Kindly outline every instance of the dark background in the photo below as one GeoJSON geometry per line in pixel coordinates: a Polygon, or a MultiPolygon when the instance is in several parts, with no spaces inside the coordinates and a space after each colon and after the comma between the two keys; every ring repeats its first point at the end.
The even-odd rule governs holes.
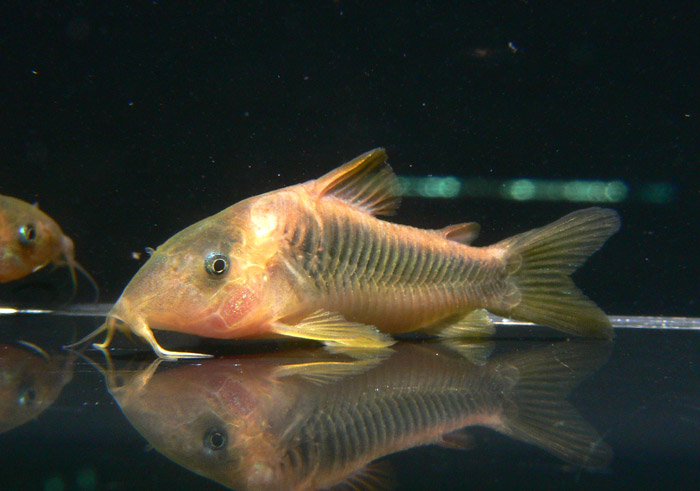
{"type": "MultiPolygon", "coordinates": [[[[676,200],[663,206],[629,201],[615,206],[623,218],[623,229],[577,276],[578,283],[610,314],[698,315],[697,251],[699,130],[698,82],[700,75],[698,9],[675,2],[512,2],[221,2],[4,2],[0,8],[0,193],[39,203],[76,242],[77,258],[102,286],[102,301],[114,301],[141,263],[130,255],[156,246],[181,229],[248,196],[314,178],[371,147],[385,146],[397,174],[410,176],[455,175],[462,177],[621,179],[630,184],[659,181],[675,184],[676,200]]],[[[482,223],[481,245],[550,221],[585,204],[464,199],[447,200],[405,199],[396,221],[431,228],[472,220],[482,223]]]]}

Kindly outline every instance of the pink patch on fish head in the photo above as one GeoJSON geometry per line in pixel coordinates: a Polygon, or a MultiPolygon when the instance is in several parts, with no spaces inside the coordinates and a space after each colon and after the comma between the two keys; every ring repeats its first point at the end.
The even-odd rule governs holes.
{"type": "Polygon", "coordinates": [[[240,323],[258,304],[258,298],[255,292],[247,286],[238,286],[231,289],[231,291],[226,297],[218,311],[225,324],[230,327],[233,327],[240,323]]]}

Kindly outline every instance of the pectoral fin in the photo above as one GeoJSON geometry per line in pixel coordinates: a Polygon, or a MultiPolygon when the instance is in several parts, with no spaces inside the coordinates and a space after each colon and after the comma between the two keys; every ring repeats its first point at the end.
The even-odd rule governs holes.
{"type": "Polygon", "coordinates": [[[132,332],[146,341],[151,347],[158,357],[168,360],[174,360],[184,358],[212,358],[213,355],[198,353],[173,351],[167,350],[161,347],[158,343],[150,327],[143,321],[139,320],[138,323],[129,326],[132,332]]]}
{"type": "Polygon", "coordinates": [[[329,346],[341,346],[353,348],[383,348],[394,344],[394,340],[389,336],[377,330],[374,326],[348,321],[341,315],[319,310],[311,314],[293,325],[280,322],[273,323],[270,330],[281,335],[320,341],[329,346]]]}

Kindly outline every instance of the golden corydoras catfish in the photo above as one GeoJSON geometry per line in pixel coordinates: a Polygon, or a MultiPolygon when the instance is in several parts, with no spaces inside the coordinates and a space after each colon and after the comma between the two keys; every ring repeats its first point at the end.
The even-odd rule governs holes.
{"type": "Polygon", "coordinates": [[[575,335],[612,338],[612,328],[606,315],[576,288],[569,276],[619,228],[620,222],[615,210],[591,208],[574,212],[549,225],[520,234],[485,248],[468,245],[479,231],[476,223],[457,224],[438,230],[425,230],[378,220],[375,215],[394,213],[399,203],[399,182],[387,163],[384,149],[376,149],[360,156],[321,178],[244,200],[179,232],[157,249],[129,283],[100,330],[108,329],[107,339],[100,346],[107,347],[116,328],[133,332],[147,341],[159,357],[200,357],[205,355],[164,350],[155,340],[152,329],[170,330],[216,338],[240,338],[286,336],[299,337],[347,347],[385,347],[393,342],[387,334],[422,330],[445,336],[482,336],[491,334],[493,329],[485,310],[502,316],[546,325],[575,335]]]}
{"type": "Polygon", "coordinates": [[[74,291],[77,283],[75,270],[77,270],[85,276],[98,293],[98,288],[94,280],[75,259],[75,252],[73,240],[65,235],[59,225],[39,208],[37,204],[31,204],[13,197],[0,195],[0,283],[18,280],[51,264],[58,266],[66,265],[69,269],[74,291]]]}
{"type": "Polygon", "coordinates": [[[240,356],[157,370],[160,359],[143,371],[110,371],[105,374],[108,388],[129,421],[155,449],[183,467],[235,489],[317,489],[344,482],[380,487],[384,476],[372,462],[386,455],[421,445],[437,443],[449,447],[458,447],[471,439],[462,429],[469,426],[486,427],[537,446],[570,463],[587,468],[605,468],[611,457],[610,448],[565,399],[571,390],[607,360],[610,342],[573,340],[495,357],[479,367],[439,343],[422,344],[398,343],[388,358],[355,360],[329,354],[324,350],[240,356]]]}

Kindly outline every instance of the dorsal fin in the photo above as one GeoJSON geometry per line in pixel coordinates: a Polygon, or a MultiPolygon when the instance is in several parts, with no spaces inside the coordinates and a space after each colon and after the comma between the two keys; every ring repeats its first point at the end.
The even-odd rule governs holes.
{"type": "Polygon", "coordinates": [[[470,223],[465,223],[450,225],[441,229],[435,230],[437,234],[442,236],[446,239],[468,245],[472,243],[478,236],[480,231],[480,225],[475,222],[468,222],[470,223]]]}
{"type": "Polygon", "coordinates": [[[400,203],[398,179],[387,162],[387,156],[384,148],[377,148],[359,156],[316,180],[313,188],[318,197],[333,196],[371,215],[389,215],[394,214],[400,203]]]}

